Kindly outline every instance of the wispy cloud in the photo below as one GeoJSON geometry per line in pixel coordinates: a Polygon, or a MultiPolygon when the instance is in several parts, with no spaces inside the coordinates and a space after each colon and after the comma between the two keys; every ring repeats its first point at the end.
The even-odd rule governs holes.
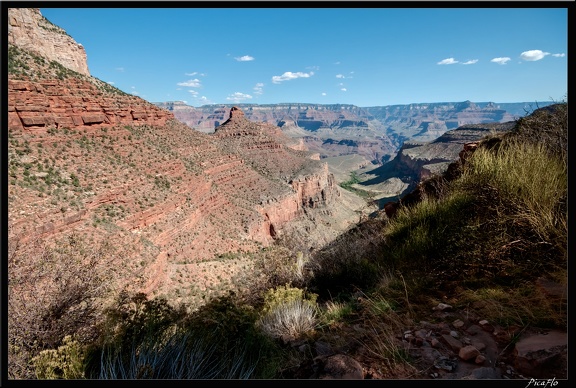
{"type": "Polygon", "coordinates": [[[529,51],[522,52],[520,55],[521,59],[525,60],[526,61],[537,61],[542,59],[546,56],[551,54],[550,53],[541,51],[542,50],[527,50],[529,51]]]}
{"type": "Polygon", "coordinates": [[[326,96],[328,94],[326,92],[322,92],[321,94],[322,96],[326,96]]]}
{"type": "Polygon", "coordinates": [[[565,57],[565,53],[554,53],[556,54],[550,54],[554,57],[565,57]]]}
{"type": "Polygon", "coordinates": [[[340,90],[344,92],[348,91],[347,90],[346,88],[341,88],[340,90]]]}
{"type": "Polygon", "coordinates": [[[186,76],[193,76],[197,75],[201,76],[205,76],[205,74],[203,73],[196,72],[193,72],[189,73],[185,73],[186,76]]]}
{"type": "Polygon", "coordinates": [[[478,62],[478,59],[472,59],[474,60],[470,60],[462,63],[464,65],[469,65],[474,64],[478,62]]]}
{"type": "Polygon", "coordinates": [[[508,57],[498,57],[496,58],[491,59],[491,62],[498,63],[496,64],[504,65],[509,61],[512,59],[508,57]]]}
{"type": "Polygon", "coordinates": [[[306,78],[310,77],[314,75],[314,72],[307,73],[299,72],[294,73],[290,72],[286,72],[280,76],[273,76],[272,78],[272,82],[277,84],[282,82],[285,81],[300,78],[306,78]]]}
{"type": "Polygon", "coordinates": [[[505,65],[509,60],[510,62],[510,57],[499,57],[497,58],[493,58],[489,61],[496,63],[500,65],[505,65]]]}
{"type": "Polygon", "coordinates": [[[459,63],[459,62],[454,59],[454,58],[447,58],[442,60],[436,63],[439,65],[447,65],[459,63]]]}
{"type": "Polygon", "coordinates": [[[191,87],[197,88],[201,87],[201,81],[197,79],[194,79],[183,82],[177,83],[178,86],[191,87]]]}
{"type": "Polygon", "coordinates": [[[247,55],[245,55],[240,57],[236,57],[234,58],[238,61],[251,61],[255,60],[255,58],[251,56],[247,55]]]}
{"type": "Polygon", "coordinates": [[[198,92],[194,90],[188,90],[189,93],[195,96],[199,95],[198,94],[198,92]]]}
{"type": "Polygon", "coordinates": [[[354,78],[353,76],[354,72],[350,72],[349,75],[338,74],[337,73],[336,78],[341,79],[350,79],[354,78]]]}
{"type": "Polygon", "coordinates": [[[264,83],[258,83],[253,87],[254,93],[259,95],[263,94],[263,89],[264,83]]]}
{"type": "Polygon", "coordinates": [[[226,99],[230,101],[237,102],[239,102],[248,99],[252,99],[252,96],[250,95],[238,92],[228,96],[226,99]]]}
{"type": "Polygon", "coordinates": [[[124,72],[125,69],[122,67],[118,67],[114,70],[121,72],[124,72]]]}

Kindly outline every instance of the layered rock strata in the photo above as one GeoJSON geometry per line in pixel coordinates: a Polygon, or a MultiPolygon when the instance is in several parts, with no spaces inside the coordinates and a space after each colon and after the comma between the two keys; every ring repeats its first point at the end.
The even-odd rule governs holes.
{"type": "Polygon", "coordinates": [[[102,95],[95,84],[87,80],[70,77],[65,80],[53,79],[48,79],[37,82],[26,79],[9,79],[7,84],[8,90],[8,130],[25,131],[38,134],[43,133],[50,129],[67,129],[90,130],[113,127],[119,125],[164,125],[168,119],[174,118],[172,113],[148,103],[140,98],[132,95],[110,96],[102,95]]]}

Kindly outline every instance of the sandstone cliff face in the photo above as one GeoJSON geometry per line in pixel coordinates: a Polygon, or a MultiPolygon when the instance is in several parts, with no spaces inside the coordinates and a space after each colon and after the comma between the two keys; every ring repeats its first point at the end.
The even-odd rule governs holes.
{"type": "Polygon", "coordinates": [[[84,47],[78,43],[61,28],[53,24],[43,17],[38,8],[8,8],[8,43],[19,46],[51,61],[57,61],[69,69],[84,75],[90,75],[87,64],[87,57],[84,47]]]}

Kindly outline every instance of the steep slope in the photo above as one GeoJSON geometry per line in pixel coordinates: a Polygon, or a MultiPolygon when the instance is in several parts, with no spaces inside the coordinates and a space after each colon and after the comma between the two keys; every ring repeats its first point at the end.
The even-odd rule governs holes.
{"type": "MultiPolygon", "coordinates": [[[[153,294],[188,296],[200,296],[226,282],[248,260],[240,254],[269,246],[289,224],[296,222],[310,223],[316,213],[333,216],[342,222],[311,228],[308,243],[312,245],[323,243],[329,231],[333,236],[356,220],[363,202],[342,196],[326,166],[315,155],[295,145],[274,126],[254,123],[244,119],[241,111],[235,109],[233,117],[215,134],[206,134],[193,130],[174,119],[171,113],[135,96],[128,95],[92,77],[84,75],[21,47],[17,38],[9,49],[8,138],[9,178],[8,201],[10,242],[31,249],[35,240],[51,242],[76,233],[93,244],[108,240],[117,250],[117,256],[108,258],[110,262],[126,268],[131,275],[124,281],[134,289],[153,294]],[[237,260],[221,260],[225,255],[238,256],[237,260]]],[[[17,19],[19,10],[11,9],[10,16],[17,19]]]]}

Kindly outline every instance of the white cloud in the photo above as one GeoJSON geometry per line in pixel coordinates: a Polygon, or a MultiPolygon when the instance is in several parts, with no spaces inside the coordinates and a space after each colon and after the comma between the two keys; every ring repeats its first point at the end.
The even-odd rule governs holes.
{"type": "Polygon", "coordinates": [[[526,61],[537,61],[543,59],[545,56],[550,54],[551,53],[540,51],[542,50],[530,50],[528,51],[522,52],[520,55],[521,59],[525,60],[526,61]]]}
{"type": "Polygon", "coordinates": [[[294,73],[290,72],[285,72],[283,75],[279,76],[273,76],[272,78],[272,82],[277,84],[281,82],[298,78],[306,78],[310,77],[315,74],[314,73],[314,72],[307,73],[299,72],[294,73]]]}
{"type": "Polygon", "coordinates": [[[121,72],[124,72],[125,69],[123,67],[119,67],[114,70],[121,72]]]}
{"type": "Polygon", "coordinates": [[[198,100],[202,103],[207,104],[212,104],[212,101],[206,97],[204,96],[201,97],[196,99],[198,100]]]}
{"type": "Polygon", "coordinates": [[[263,94],[263,89],[264,83],[258,83],[253,87],[254,93],[259,95],[263,94]]]}
{"type": "Polygon", "coordinates": [[[348,90],[346,88],[341,88],[340,90],[345,92],[348,90]]]}
{"type": "Polygon", "coordinates": [[[478,59],[473,59],[475,60],[470,60],[462,63],[463,65],[467,65],[474,64],[478,62],[478,59]]]}
{"type": "Polygon", "coordinates": [[[439,65],[447,65],[459,63],[453,58],[446,58],[437,63],[439,65]]]}
{"type": "Polygon", "coordinates": [[[550,54],[554,57],[563,57],[566,55],[563,53],[559,53],[555,54],[550,54]]]}
{"type": "Polygon", "coordinates": [[[186,76],[194,76],[198,74],[198,72],[194,72],[190,73],[185,73],[186,76]]]}
{"type": "Polygon", "coordinates": [[[247,55],[245,55],[241,57],[236,57],[234,58],[238,61],[251,61],[255,60],[255,58],[251,56],[247,55]]]}
{"type": "Polygon", "coordinates": [[[238,102],[248,99],[252,99],[252,96],[250,95],[238,92],[228,96],[226,99],[231,101],[238,102]]]}
{"type": "Polygon", "coordinates": [[[498,57],[496,58],[491,59],[491,62],[498,63],[496,64],[504,65],[509,61],[512,59],[508,57],[498,57]]]}
{"type": "Polygon", "coordinates": [[[336,77],[337,78],[345,78],[345,76],[341,74],[337,74],[336,77]]]}
{"type": "Polygon", "coordinates": [[[201,81],[197,79],[193,79],[188,81],[177,83],[178,86],[190,87],[194,87],[196,88],[201,87],[201,81]]]}
{"type": "Polygon", "coordinates": [[[188,92],[195,96],[198,95],[198,92],[194,90],[188,90],[188,92]]]}
{"type": "Polygon", "coordinates": [[[324,92],[321,93],[322,96],[326,96],[328,94],[324,92]]]}

